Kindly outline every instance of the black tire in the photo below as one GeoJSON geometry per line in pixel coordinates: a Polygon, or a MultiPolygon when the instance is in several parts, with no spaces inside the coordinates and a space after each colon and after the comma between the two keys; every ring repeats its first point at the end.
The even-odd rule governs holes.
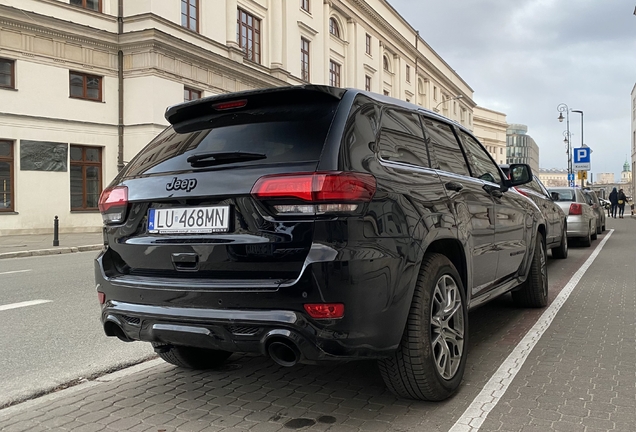
{"type": "Polygon", "coordinates": [[[378,361],[379,370],[388,388],[399,397],[422,400],[437,401],[447,399],[459,388],[464,372],[468,346],[468,316],[464,289],[460,276],[451,261],[442,254],[433,253],[425,255],[417,281],[407,322],[398,350],[391,357],[378,361]]]}
{"type": "Polygon", "coordinates": [[[551,249],[553,258],[562,259],[566,259],[568,256],[568,244],[567,231],[564,225],[562,233],[562,238],[561,242],[559,246],[551,249]]]}
{"type": "Polygon", "coordinates": [[[603,230],[603,229],[600,223],[599,224],[596,229],[596,234],[599,235],[597,234],[602,234],[603,230]]]}
{"type": "Polygon", "coordinates": [[[591,225],[590,228],[591,236],[590,234],[591,240],[596,240],[598,237],[597,233],[598,229],[596,226],[592,229],[591,225]]]}
{"type": "Polygon", "coordinates": [[[516,290],[512,292],[512,297],[515,304],[522,307],[540,308],[546,306],[548,302],[548,285],[547,258],[543,236],[541,233],[537,233],[536,244],[527,280],[516,290]]]}
{"type": "Polygon", "coordinates": [[[588,231],[587,236],[582,238],[581,241],[582,245],[585,247],[590,247],[592,243],[591,230],[591,225],[588,229],[588,231]]]}
{"type": "Polygon", "coordinates": [[[152,343],[160,357],[165,361],[176,366],[191,369],[201,370],[202,369],[208,369],[220,366],[230,357],[232,353],[225,351],[192,347],[158,344],[152,343]]]}

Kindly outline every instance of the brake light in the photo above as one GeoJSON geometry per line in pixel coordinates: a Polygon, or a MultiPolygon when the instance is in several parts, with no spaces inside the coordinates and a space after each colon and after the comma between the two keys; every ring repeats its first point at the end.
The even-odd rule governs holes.
{"type": "Polygon", "coordinates": [[[240,108],[245,107],[247,103],[247,99],[241,99],[243,100],[238,100],[234,101],[217,103],[218,104],[213,104],[212,107],[213,108],[219,111],[240,108]]]}
{"type": "Polygon", "coordinates": [[[326,304],[305,304],[304,307],[306,311],[312,318],[317,319],[338,319],[344,317],[344,304],[340,303],[336,303],[330,304],[324,303],[326,304]]]}
{"type": "Polygon", "coordinates": [[[125,186],[118,186],[105,189],[100,196],[98,207],[102,215],[103,220],[105,224],[122,222],[125,218],[128,201],[128,188],[125,186]]]}
{"type": "Polygon", "coordinates": [[[308,173],[272,175],[259,178],[253,187],[251,193],[258,200],[298,200],[305,201],[305,203],[290,204],[279,204],[273,205],[277,212],[284,214],[321,214],[335,212],[348,212],[355,211],[360,203],[370,202],[376,192],[376,181],[372,175],[360,173],[342,172],[326,172],[321,173],[308,173]]]}
{"type": "Polygon", "coordinates": [[[578,203],[571,203],[569,211],[569,215],[582,215],[582,205],[578,203]]]}

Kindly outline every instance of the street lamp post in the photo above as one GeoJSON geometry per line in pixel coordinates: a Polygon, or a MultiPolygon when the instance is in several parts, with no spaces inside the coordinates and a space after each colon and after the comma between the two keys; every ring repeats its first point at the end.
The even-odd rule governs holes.
{"type": "MultiPolygon", "coordinates": [[[[570,110],[573,112],[580,113],[581,115],[581,147],[584,147],[583,132],[583,124],[584,124],[583,120],[583,116],[584,114],[582,110],[570,110]]],[[[584,181],[582,177],[581,180],[581,187],[584,187],[584,181]]]]}
{"type": "Polygon", "coordinates": [[[570,186],[574,185],[571,179],[573,176],[572,158],[571,147],[571,136],[569,126],[569,114],[570,108],[564,103],[560,103],[557,107],[558,112],[560,113],[558,118],[559,122],[563,122],[564,119],[563,112],[567,113],[565,117],[566,121],[566,136],[567,146],[568,164],[567,168],[568,172],[568,185],[570,186]]]}
{"type": "MultiPolygon", "coordinates": [[[[448,102],[452,100],[455,100],[463,98],[463,95],[457,95],[444,100],[443,100],[435,106],[433,109],[435,112],[438,112],[437,109],[441,104],[448,102]]],[[[442,98],[443,99],[443,95],[442,98]]]]}

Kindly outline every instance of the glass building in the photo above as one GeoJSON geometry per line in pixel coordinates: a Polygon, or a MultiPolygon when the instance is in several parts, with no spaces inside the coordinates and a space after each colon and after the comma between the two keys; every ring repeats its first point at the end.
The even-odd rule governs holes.
{"type": "Polygon", "coordinates": [[[529,164],[535,174],[539,172],[539,150],[538,146],[532,137],[526,134],[528,129],[526,125],[518,124],[509,124],[507,129],[506,138],[506,164],[519,163],[529,164]]]}

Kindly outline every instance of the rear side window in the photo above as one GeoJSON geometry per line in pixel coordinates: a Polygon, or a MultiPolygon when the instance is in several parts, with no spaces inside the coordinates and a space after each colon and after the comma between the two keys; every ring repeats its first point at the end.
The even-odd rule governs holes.
{"type": "Polygon", "coordinates": [[[426,136],[429,143],[429,148],[431,152],[432,167],[438,169],[452,173],[466,176],[470,176],[469,170],[461,148],[450,125],[425,117],[422,118],[426,136]]]}
{"type": "Polygon", "coordinates": [[[420,120],[419,115],[405,111],[392,109],[388,109],[382,114],[380,135],[378,144],[380,157],[385,160],[404,163],[421,167],[430,167],[428,152],[420,120]]]}
{"type": "Polygon", "coordinates": [[[473,176],[482,180],[494,183],[501,184],[501,176],[497,165],[492,160],[484,148],[471,136],[460,130],[460,135],[464,145],[467,149],[468,156],[473,176]]]}
{"type": "Polygon", "coordinates": [[[264,108],[259,110],[225,114],[196,124],[196,130],[178,134],[171,126],[146,146],[126,168],[126,176],[133,177],[139,175],[186,171],[199,167],[211,166],[216,155],[226,156],[234,152],[249,153],[259,155],[258,159],[222,163],[223,167],[231,166],[231,163],[244,165],[318,161],[339,101],[287,106],[277,106],[271,109],[264,108]],[[200,159],[199,166],[195,166],[190,162],[194,156],[200,159]]]}

